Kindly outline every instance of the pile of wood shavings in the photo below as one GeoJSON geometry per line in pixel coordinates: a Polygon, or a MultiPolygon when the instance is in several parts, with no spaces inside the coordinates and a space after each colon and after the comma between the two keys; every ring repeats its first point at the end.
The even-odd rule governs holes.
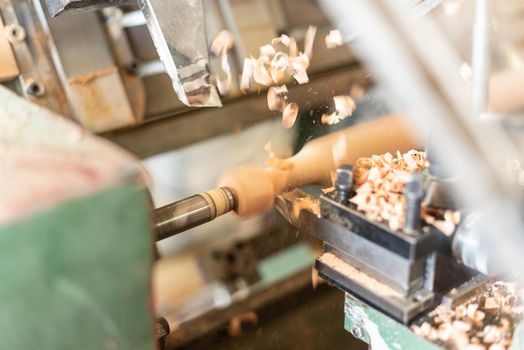
{"type": "Polygon", "coordinates": [[[518,290],[514,283],[497,281],[484,293],[453,309],[449,309],[441,305],[428,314],[429,319],[420,325],[415,325],[411,327],[414,333],[431,341],[450,349],[485,350],[505,350],[511,347],[514,328],[522,318],[524,307],[524,294],[522,289],[518,290]]]}
{"type": "Polygon", "coordinates": [[[428,164],[425,153],[416,150],[412,150],[404,154],[397,152],[396,157],[389,153],[378,155],[374,155],[369,158],[361,158],[355,163],[354,174],[354,188],[356,195],[350,199],[350,202],[355,204],[358,210],[364,213],[368,219],[387,223],[391,230],[396,231],[403,227],[405,219],[405,199],[403,195],[405,176],[409,173],[418,172],[427,168],[428,164]]]}

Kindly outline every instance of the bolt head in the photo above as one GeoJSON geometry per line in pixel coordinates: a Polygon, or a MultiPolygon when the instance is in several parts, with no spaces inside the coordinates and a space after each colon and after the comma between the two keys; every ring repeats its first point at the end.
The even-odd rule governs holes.
{"type": "Polygon", "coordinates": [[[356,338],[361,339],[362,337],[362,330],[359,326],[353,325],[351,328],[351,334],[356,338]]]}
{"type": "Polygon", "coordinates": [[[336,173],[336,187],[339,188],[347,189],[351,189],[353,185],[353,166],[351,165],[347,165],[337,168],[336,173]]]}

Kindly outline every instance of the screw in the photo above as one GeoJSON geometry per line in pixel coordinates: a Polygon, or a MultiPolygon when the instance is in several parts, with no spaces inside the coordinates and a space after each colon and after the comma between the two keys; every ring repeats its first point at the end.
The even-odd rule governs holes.
{"type": "Polygon", "coordinates": [[[126,66],[125,67],[126,72],[131,75],[136,76],[138,76],[139,75],[141,70],[140,63],[138,60],[134,60],[126,66]]]}
{"type": "Polygon", "coordinates": [[[354,324],[351,328],[351,333],[355,338],[360,339],[362,338],[362,330],[359,326],[355,325],[354,324]]]}
{"type": "Polygon", "coordinates": [[[44,87],[39,81],[31,79],[28,79],[26,83],[26,91],[29,95],[36,96],[41,96],[43,95],[45,91],[44,87]]]}
{"type": "Polygon", "coordinates": [[[344,203],[348,201],[353,185],[353,165],[345,165],[340,167],[336,171],[336,180],[335,185],[337,193],[337,198],[340,202],[344,203]]]}
{"type": "Polygon", "coordinates": [[[12,44],[23,41],[25,39],[26,35],[25,29],[20,25],[18,24],[12,24],[5,27],[8,39],[12,44]]]}
{"type": "Polygon", "coordinates": [[[406,199],[407,206],[406,213],[406,218],[404,228],[407,231],[416,231],[420,229],[421,225],[421,206],[422,200],[424,193],[423,189],[422,176],[420,173],[415,173],[409,175],[405,182],[404,187],[404,196],[406,199]]]}

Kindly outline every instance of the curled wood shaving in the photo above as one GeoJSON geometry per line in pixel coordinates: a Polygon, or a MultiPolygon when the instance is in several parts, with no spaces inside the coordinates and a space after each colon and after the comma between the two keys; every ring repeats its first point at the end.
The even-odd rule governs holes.
{"type": "Polygon", "coordinates": [[[268,142],[264,147],[264,149],[267,153],[266,164],[270,167],[283,171],[288,171],[292,169],[293,165],[293,164],[286,159],[282,159],[276,156],[274,152],[272,151],[271,142],[268,142]]]}
{"type": "Polygon", "coordinates": [[[316,26],[309,26],[306,32],[304,40],[304,54],[305,54],[311,59],[312,57],[314,40],[315,38],[317,29],[316,26]]]}
{"type": "Polygon", "coordinates": [[[275,38],[271,41],[271,45],[276,46],[274,45],[282,44],[288,48],[289,50],[289,55],[290,57],[294,57],[298,55],[298,47],[295,39],[284,34],[283,33],[280,37],[276,38],[275,38]]]}
{"type": "Polygon", "coordinates": [[[324,124],[329,125],[333,125],[339,123],[341,120],[338,115],[337,112],[334,112],[330,114],[323,114],[321,118],[321,123],[324,124]]]}
{"type": "Polygon", "coordinates": [[[288,129],[291,128],[294,124],[298,115],[299,109],[298,105],[294,102],[291,102],[285,106],[282,116],[282,123],[283,127],[288,129]]]}
{"type": "Polygon", "coordinates": [[[312,267],[311,274],[312,289],[316,289],[318,285],[322,284],[325,282],[323,278],[318,274],[318,272],[315,267],[312,267]]]}
{"type": "Polygon", "coordinates": [[[341,96],[336,96],[332,99],[334,99],[335,107],[337,114],[342,118],[346,118],[347,116],[351,116],[353,112],[356,108],[356,105],[353,99],[349,96],[339,95],[341,96]]]}
{"type": "Polygon", "coordinates": [[[250,84],[253,74],[254,65],[256,64],[256,60],[255,59],[250,57],[251,58],[245,58],[244,61],[243,69],[241,77],[240,88],[242,91],[246,91],[250,89],[250,84]]]}
{"type": "Polygon", "coordinates": [[[219,91],[222,96],[223,96],[227,95],[230,91],[232,84],[232,78],[230,74],[228,74],[228,76],[224,79],[217,75],[216,78],[216,84],[219,91]]]}
{"type": "Polygon", "coordinates": [[[344,95],[340,95],[333,98],[335,106],[336,111],[330,114],[323,114],[321,118],[321,123],[329,125],[333,125],[338,123],[342,120],[352,115],[357,106],[351,96],[344,95]]]}
{"type": "Polygon", "coordinates": [[[294,79],[300,84],[304,84],[310,81],[306,71],[304,70],[299,70],[301,71],[297,71],[293,76],[294,79]]]}
{"type": "Polygon", "coordinates": [[[268,64],[261,60],[257,60],[253,68],[253,77],[254,81],[261,85],[268,86],[272,84],[273,84],[273,80],[268,70],[269,67],[268,64]]]}
{"type": "Polygon", "coordinates": [[[212,43],[211,46],[210,50],[213,54],[217,56],[219,55],[224,51],[226,51],[232,48],[234,44],[234,37],[232,33],[227,30],[222,30],[215,38],[212,43]]]}
{"type": "Polygon", "coordinates": [[[269,88],[267,98],[268,102],[268,106],[271,111],[283,111],[286,105],[288,91],[285,85],[279,86],[273,86],[269,88]]]}
{"type": "Polygon", "coordinates": [[[326,34],[325,41],[327,49],[332,49],[339,46],[343,46],[343,41],[342,36],[339,30],[337,29],[333,29],[335,30],[330,30],[330,31],[327,36],[326,34]]]}
{"type": "Polygon", "coordinates": [[[226,30],[222,30],[213,41],[210,50],[215,56],[221,55],[221,67],[222,71],[225,75],[225,78],[223,78],[217,74],[216,79],[217,87],[221,95],[226,96],[230,91],[232,86],[233,80],[232,74],[228,59],[228,50],[232,48],[234,44],[234,38],[232,34],[226,30]]]}
{"type": "Polygon", "coordinates": [[[269,58],[273,57],[276,53],[276,51],[272,45],[268,44],[266,44],[259,48],[260,54],[260,56],[265,56],[269,58]]]}
{"type": "Polygon", "coordinates": [[[245,60],[240,86],[243,91],[249,90],[251,79],[261,86],[270,86],[274,84],[281,84],[291,78],[294,78],[299,84],[303,84],[309,81],[307,70],[310,64],[310,57],[312,54],[312,42],[314,39],[316,28],[311,26],[306,33],[305,44],[305,52],[299,52],[295,39],[284,34],[279,37],[272,40],[270,44],[263,45],[259,49],[260,54],[258,58],[250,58],[245,60]],[[288,49],[283,51],[282,48],[288,49]]]}
{"type": "Polygon", "coordinates": [[[306,210],[309,211],[315,215],[320,218],[321,216],[320,208],[320,204],[319,200],[308,197],[304,198],[299,198],[294,201],[292,210],[293,212],[293,216],[298,219],[302,210],[306,210]]]}

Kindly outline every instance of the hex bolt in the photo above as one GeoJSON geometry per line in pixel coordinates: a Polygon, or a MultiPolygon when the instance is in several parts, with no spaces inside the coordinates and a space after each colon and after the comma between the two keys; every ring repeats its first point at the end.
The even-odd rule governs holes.
{"type": "Polygon", "coordinates": [[[44,86],[39,81],[31,79],[28,79],[26,83],[26,90],[27,94],[31,95],[36,97],[41,96],[44,94],[45,90],[44,86]]]}
{"type": "Polygon", "coordinates": [[[336,180],[335,185],[337,196],[337,200],[342,203],[346,203],[350,196],[352,190],[353,184],[353,169],[354,169],[353,165],[346,165],[339,167],[336,171],[336,180]]]}
{"type": "Polygon", "coordinates": [[[407,208],[406,209],[406,217],[405,221],[404,230],[408,232],[412,231],[416,231],[420,229],[421,225],[421,205],[424,194],[422,176],[420,173],[415,173],[409,175],[404,184],[404,196],[406,199],[407,208]]]}
{"type": "Polygon", "coordinates": [[[136,76],[140,75],[141,69],[140,63],[139,61],[135,59],[127,65],[125,67],[126,72],[131,75],[136,76]]]}
{"type": "Polygon", "coordinates": [[[362,330],[359,326],[355,325],[354,324],[351,328],[351,333],[355,338],[360,339],[361,339],[363,334],[362,330]]]}
{"type": "Polygon", "coordinates": [[[26,33],[24,27],[18,24],[9,24],[11,25],[6,26],[5,30],[6,30],[8,40],[13,44],[23,41],[26,37],[26,33]]]}

